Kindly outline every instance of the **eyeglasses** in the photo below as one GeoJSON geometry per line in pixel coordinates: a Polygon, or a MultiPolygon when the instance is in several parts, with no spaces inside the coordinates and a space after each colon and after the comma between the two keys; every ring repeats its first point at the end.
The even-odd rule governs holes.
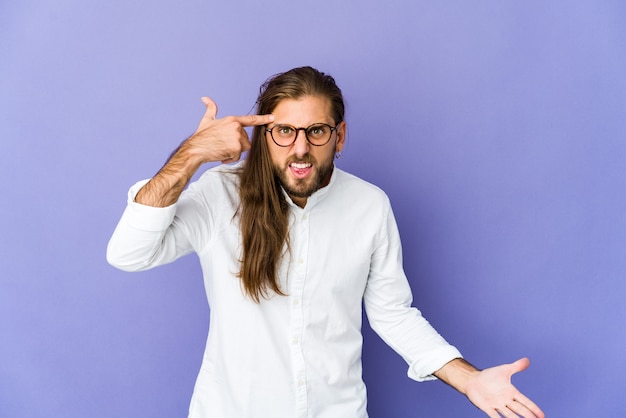
{"type": "Polygon", "coordinates": [[[281,147],[287,147],[291,145],[296,141],[299,131],[303,131],[308,142],[314,146],[322,146],[327,144],[331,139],[333,131],[336,131],[338,124],[334,127],[324,123],[318,123],[305,128],[296,128],[290,125],[283,124],[281,125],[276,125],[270,129],[266,129],[266,132],[269,132],[275,144],[281,147]]]}

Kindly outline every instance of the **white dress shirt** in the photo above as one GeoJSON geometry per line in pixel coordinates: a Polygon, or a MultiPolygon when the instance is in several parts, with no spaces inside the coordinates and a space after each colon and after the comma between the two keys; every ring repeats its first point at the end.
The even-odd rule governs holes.
{"type": "Polygon", "coordinates": [[[107,256],[110,263],[123,270],[138,271],[171,262],[187,253],[196,252],[201,263],[210,311],[209,333],[205,352],[190,405],[190,418],[261,418],[327,418],[366,417],[366,390],[362,377],[361,355],[362,347],[361,321],[363,303],[372,328],[409,364],[408,376],[418,381],[432,379],[432,373],[449,361],[461,356],[457,349],[447,343],[412,305],[412,294],[403,270],[400,238],[388,198],[379,188],[335,168],[329,185],[310,196],[304,208],[299,208],[288,198],[290,214],[290,248],[279,268],[280,284],[286,296],[275,295],[256,303],[243,293],[238,273],[241,248],[239,221],[235,215],[239,204],[237,166],[219,166],[204,173],[199,180],[191,184],[175,204],[165,208],[148,207],[134,202],[134,195],[145,182],[138,183],[130,189],[128,205],[110,241],[107,256]]]}

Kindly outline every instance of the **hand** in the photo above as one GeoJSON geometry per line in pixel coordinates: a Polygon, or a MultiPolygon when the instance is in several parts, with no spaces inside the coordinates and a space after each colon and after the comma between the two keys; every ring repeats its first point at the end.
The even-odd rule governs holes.
{"type": "Polygon", "coordinates": [[[492,418],[506,417],[545,418],[544,414],[539,407],[515,388],[511,382],[512,375],[528,368],[530,362],[526,357],[516,361],[516,362],[482,370],[471,377],[467,382],[465,393],[468,398],[473,404],[492,418]]]}
{"type": "Polygon", "coordinates": [[[187,150],[193,150],[193,154],[198,158],[200,163],[220,161],[226,163],[238,161],[242,153],[250,149],[251,145],[248,135],[244,128],[250,126],[264,125],[273,121],[273,115],[258,115],[230,116],[216,120],[218,108],[214,101],[206,96],[201,99],[206,107],[206,111],[195,133],[185,143],[187,150]]]}
{"type": "Polygon", "coordinates": [[[192,176],[203,163],[219,161],[226,163],[234,162],[240,159],[241,153],[252,147],[244,127],[268,124],[274,119],[273,115],[262,115],[230,116],[216,120],[217,106],[214,101],[207,97],[201,98],[206,107],[206,111],[195,133],[183,142],[157,174],[143,187],[139,191],[135,197],[135,202],[145,205],[156,207],[166,207],[176,202],[192,176]]]}

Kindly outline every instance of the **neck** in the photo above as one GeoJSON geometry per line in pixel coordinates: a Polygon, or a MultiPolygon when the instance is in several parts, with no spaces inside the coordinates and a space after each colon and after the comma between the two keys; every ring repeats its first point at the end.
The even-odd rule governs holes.
{"type": "Polygon", "coordinates": [[[305,207],[308,199],[307,197],[297,197],[290,195],[289,195],[294,204],[296,204],[298,207],[303,208],[305,207]]]}

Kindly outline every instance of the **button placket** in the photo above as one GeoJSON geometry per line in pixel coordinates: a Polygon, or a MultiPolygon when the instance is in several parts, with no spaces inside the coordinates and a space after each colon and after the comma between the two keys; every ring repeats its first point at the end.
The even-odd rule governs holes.
{"type": "Polygon", "coordinates": [[[292,290],[290,295],[291,299],[290,307],[292,324],[291,329],[290,349],[294,369],[294,378],[296,397],[296,415],[303,418],[307,416],[308,402],[308,397],[306,381],[306,365],[302,349],[304,322],[303,301],[309,237],[308,233],[309,229],[308,220],[308,216],[304,212],[299,218],[293,226],[295,234],[293,236],[296,240],[292,244],[293,255],[295,262],[290,280],[292,280],[292,290]]]}

